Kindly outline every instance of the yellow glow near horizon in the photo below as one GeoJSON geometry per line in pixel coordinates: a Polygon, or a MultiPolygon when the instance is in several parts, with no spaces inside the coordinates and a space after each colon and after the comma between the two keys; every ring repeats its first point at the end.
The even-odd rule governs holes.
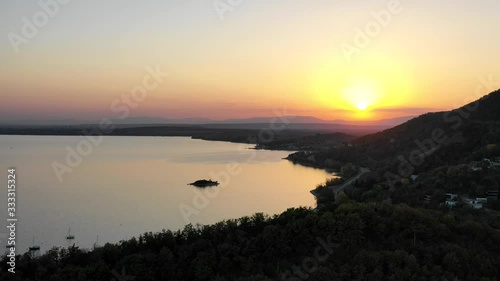
{"type": "Polygon", "coordinates": [[[311,71],[310,90],[314,97],[315,102],[332,111],[339,110],[333,118],[359,119],[384,119],[390,117],[390,113],[386,113],[376,110],[383,108],[395,108],[407,105],[415,100],[414,92],[417,90],[414,85],[412,71],[398,61],[397,56],[392,58],[382,53],[372,51],[373,53],[361,60],[352,63],[348,63],[332,54],[328,59],[324,59],[311,71]]]}
{"type": "MultiPolygon", "coordinates": [[[[380,11],[387,8],[385,1],[321,1],[316,5],[308,1],[253,1],[251,10],[241,7],[223,15],[232,18],[230,24],[222,24],[216,12],[191,0],[178,6],[164,0],[145,5],[140,1],[122,0],[119,14],[113,1],[103,1],[96,16],[93,1],[80,1],[78,10],[71,8],[49,28],[28,43],[17,40],[19,55],[10,36],[0,47],[0,86],[1,90],[0,119],[5,122],[43,118],[52,120],[77,119],[91,120],[116,116],[110,109],[111,102],[139,86],[149,66],[171,74],[153,90],[148,90],[148,98],[130,110],[130,116],[146,116],[170,118],[204,117],[217,120],[273,116],[273,110],[287,107],[290,115],[312,116],[327,120],[374,120],[421,114],[430,111],[450,110],[464,105],[464,98],[470,97],[481,83],[478,76],[498,81],[500,69],[493,58],[500,47],[500,36],[490,36],[497,33],[498,19],[490,1],[465,1],[461,6],[452,1],[413,1],[397,18],[397,23],[381,29],[378,36],[369,35],[371,22],[376,21],[370,11],[380,11]],[[343,44],[351,45],[356,51],[348,57],[343,44]],[[275,20],[278,13],[283,20],[275,20]]],[[[27,15],[31,23],[33,12],[41,9],[36,1],[0,1],[0,10],[5,12],[5,30],[17,35],[24,32],[24,24],[20,19],[27,15]]],[[[491,92],[484,88],[481,94],[491,92]]]]}
{"type": "Polygon", "coordinates": [[[362,79],[358,78],[359,79],[351,79],[348,84],[348,85],[343,91],[343,96],[346,101],[353,107],[358,110],[363,111],[367,110],[370,106],[374,105],[379,99],[379,91],[376,83],[369,79],[363,78],[362,79]]]}

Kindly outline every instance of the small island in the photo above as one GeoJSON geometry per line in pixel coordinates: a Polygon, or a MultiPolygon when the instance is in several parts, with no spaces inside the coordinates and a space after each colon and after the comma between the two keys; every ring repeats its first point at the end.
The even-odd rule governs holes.
{"type": "Polygon", "coordinates": [[[218,181],[206,180],[199,180],[189,184],[197,187],[207,187],[218,186],[219,184],[219,182],[218,181]]]}

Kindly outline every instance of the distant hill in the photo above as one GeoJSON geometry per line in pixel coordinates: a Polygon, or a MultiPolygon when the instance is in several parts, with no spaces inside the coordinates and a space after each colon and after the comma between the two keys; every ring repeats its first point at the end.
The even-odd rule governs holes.
{"type": "MultiPolygon", "coordinates": [[[[392,128],[376,133],[361,137],[354,141],[356,158],[360,159],[364,158],[366,163],[387,162],[398,163],[397,159],[401,156],[408,161],[410,156],[417,158],[422,156],[425,160],[423,164],[415,165],[417,169],[460,161],[477,159],[490,153],[494,153],[499,148],[494,145],[500,143],[500,89],[472,103],[451,111],[430,113],[425,114],[392,128]]],[[[420,163],[416,159],[415,163],[420,163]]]]}
{"type": "MultiPolygon", "coordinates": [[[[276,121],[276,117],[257,117],[242,119],[213,120],[206,118],[194,118],[174,119],[155,117],[141,116],[143,117],[131,117],[124,120],[114,118],[113,123],[119,125],[170,125],[174,124],[179,125],[203,125],[214,128],[226,128],[249,129],[250,127],[240,125],[257,124],[269,124],[276,121]]],[[[379,130],[398,125],[412,118],[414,116],[408,116],[382,120],[368,121],[325,120],[309,116],[284,116],[280,118],[286,119],[286,122],[293,125],[293,129],[315,129],[336,130],[342,126],[358,126],[371,127],[372,130],[379,130]],[[307,126],[314,123],[313,128],[307,126]],[[296,126],[300,124],[305,126],[296,126]],[[329,125],[327,126],[319,126],[321,125],[329,125]]],[[[95,120],[56,119],[50,119],[46,120],[20,120],[16,121],[10,120],[0,120],[0,125],[15,125],[19,126],[40,125],[71,125],[94,124],[99,122],[95,120]]],[[[281,119],[276,122],[282,122],[281,119]]]]}

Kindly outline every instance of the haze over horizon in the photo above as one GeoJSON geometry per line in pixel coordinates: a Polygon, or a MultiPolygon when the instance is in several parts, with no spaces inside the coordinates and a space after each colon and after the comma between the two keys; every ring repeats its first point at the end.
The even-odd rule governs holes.
{"type": "MultiPolygon", "coordinates": [[[[43,10],[37,1],[0,2],[0,31],[6,35],[0,42],[0,86],[3,98],[0,104],[0,118],[9,121],[32,119],[78,119],[117,118],[121,112],[110,110],[112,103],[142,83],[149,67],[170,74],[151,90],[145,100],[130,110],[130,116],[148,116],[166,118],[208,118],[216,120],[270,116],[286,107],[288,115],[311,116],[327,120],[375,120],[418,115],[428,112],[454,109],[478,98],[476,89],[493,77],[500,77],[497,62],[488,57],[500,48],[500,37],[494,36],[500,2],[491,0],[478,3],[463,1],[397,1],[399,7],[374,36],[369,36],[365,47],[356,45],[356,36],[386,10],[391,1],[371,1],[367,3],[336,1],[243,1],[220,17],[212,1],[149,1],[145,3],[133,1],[73,1],[59,6],[59,11],[30,39],[14,48],[10,34],[22,35],[25,16],[31,22],[36,13],[43,10]],[[346,44],[356,47],[358,51],[347,58],[345,51],[346,44]]],[[[494,90],[484,86],[480,93],[484,95],[494,90]]]]}

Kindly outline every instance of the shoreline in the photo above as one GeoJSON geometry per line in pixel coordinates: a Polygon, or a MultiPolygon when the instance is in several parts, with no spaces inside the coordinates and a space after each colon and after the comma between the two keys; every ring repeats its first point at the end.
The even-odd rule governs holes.
{"type": "MultiPolygon", "coordinates": [[[[283,159],[291,162],[294,164],[317,169],[324,170],[329,173],[335,173],[335,171],[329,168],[319,165],[312,164],[290,159],[289,156],[302,150],[295,150],[275,149],[258,147],[259,143],[252,143],[242,140],[236,140],[224,138],[212,138],[209,136],[197,136],[193,134],[188,134],[165,132],[161,134],[147,134],[127,133],[117,132],[115,133],[102,134],[103,137],[175,137],[184,137],[199,140],[215,142],[222,142],[242,144],[253,145],[253,147],[247,149],[254,150],[277,151],[284,151],[289,153],[289,155],[283,159]]],[[[78,129],[78,132],[38,132],[36,133],[28,131],[32,129],[30,129],[26,132],[8,133],[2,132],[2,128],[0,128],[0,136],[36,136],[59,137],[69,137],[73,136],[78,137],[78,136],[83,137],[89,136],[82,131],[89,128],[78,129]]],[[[76,129],[68,129],[72,131],[76,129]]],[[[123,129],[115,129],[119,131],[123,129]]],[[[19,130],[25,130],[24,128],[19,130]]]]}
{"type": "MultiPolygon", "coordinates": [[[[108,134],[104,137],[151,137],[156,138],[160,137],[167,138],[183,138],[213,142],[236,143],[250,145],[246,149],[250,150],[273,151],[283,151],[285,150],[273,149],[261,148],[257,148],[257,144],[251,144],[244,142],[240,142],[225,140],[217,140],[201,138],[191,136],[175,135],[177,136],[151,135],[146,136],[136,135],[118,135],[108,134]]],[[[72,134],[0,134],[0,136],[4,136],[23,137],[23,136],[30,137],[76,137],[80,138],[81,137],[85,138],[87,136],[84,134],[78,134],[80,135],[72,134]]],[[[331,170],[319,166],[315,167],[311,167],[310,165],[304,165],[300,163],[296,163],[288,158],[289,155],[295,153],[295,151],[286,150],[288,156],[280,159],[284,160],[288,160],[293,164],[311,168],[323,170],[330,174],[331,170]]],[[[301,206],[290,205],[286,208],[296,208],[301,206]]],[[[316,207],[312,204],[309,208],[313,209],[316,207]]],[[[20,251],[23,253],[27,253],[30,251],[20,251]]],[[[313,201],[315,200],[313,195],[313,201]]],[[[179,228],[180,231],[183,228],[179,228]]],[[[251,213],[247,215],[252,215],[251,213]]],[[[313,188],[315,187],[311,186],[313,188]]]]}

